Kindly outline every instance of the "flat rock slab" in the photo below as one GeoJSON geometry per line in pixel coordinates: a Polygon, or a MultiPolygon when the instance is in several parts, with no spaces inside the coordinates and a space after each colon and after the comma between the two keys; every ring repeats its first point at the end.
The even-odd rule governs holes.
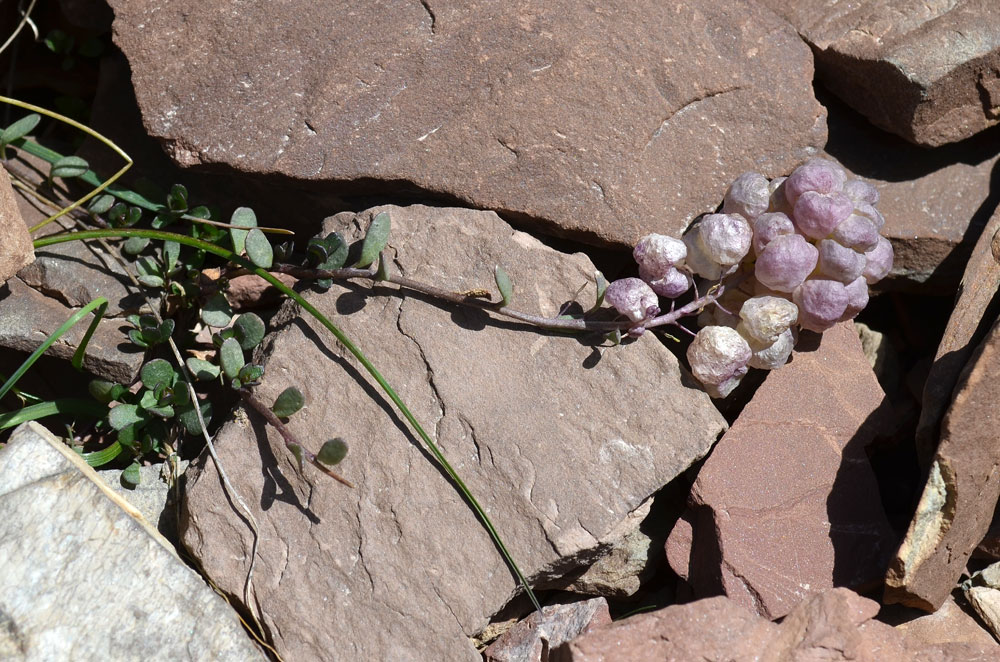
{"type": "MultiPolygon", "coordinates": [[[[1000,658],[1000,646],[990,633],[977,620],[969,608],[968,612],[957,604],[954,597],[950,596],[937,611],[930,614],[924,612],[900,607],[905,612],[911,612],[905,621],[897,623],[893,622],[895,628],[904,633],[905,638],[922,641],[926,644],[937,644],[953,642],[965,642],[993,648],[997,657],[1000,658]],[[912,617],[912,612],[917,613],[918,617],[912,617]]],[[[886,611],[892,608],[884,607],[880,614],[880,620],[886,621],[886,611]]]]}
{"type": "Polygon", "coordinates": [[[946,2],[927,2],[923,0],[866,0],[850,3],[832,3],[825,0],[808,0],[790,3],[777,0],[764,0],[764,4],[789,20],[815,49],[817,71],[824,84],[877,125],[921,145],[936,146],[964,139],[1000,122],[1000,6],[993,0],[957,0],[946,2]]]}
{"type": "Polygon", "coordinates": [[[1000,493],[1000,477],[995,469],[1000,463],[1000,438],[997,434],[995,419],[996,404],[1000,399],[1000,382],[996,379],[1000,366],[1000,323],[995,323],[966,365],[941,426],[941,437],[930,468],[928,480],[907,533],[888,569],[884,601],[933,611],[943,603],[954,588],[972,553],[988,531],[1000,493]]]}
{"type": "Polygon", "coordinates": [[[994,659],[996,646],[962,643],[926,644],[919,640],[908,639],[899,631],[874,619],[880,604],[842,588],[824,591],[803,601],[779,624],[772,623],[748,611],[729,598],[715,597],[631,617],[591,631],[555,650],[549,659],[553,662],[616,662],[621,659],[639,662],[685,662],[691,660],[753,660],[763,662],[803,660],[886,662],[986,662],[994,659]]]}
{"type": "Polygon", "coordinates": [[[812,95],[812,53],[787,23],[751,0],[662,2],[650,0],[600,7],[562,0],[531,6],[494,0],[474,5],[453,0],[373,4],[364,1],[251,3],[234,12],[227,1],[171,0],[153,5],[141,0],[114,0],[114,40],[128,58],[144,124],[181,165],[227,166],[241,172],[328,183],[332,192],[397,191],[400,183],[536,224],[548,231],[600,243],[630,244],[649,231],[676,234],[697,214],[715,209],[731,180],[751,167],[770,177],[786,174],[825,143],[825,112],[812,95]]]}
{"type": "MultiPolygon", "coordinates": [[[[622,522],[657,490],[706,453],[726,425],[706,395],[683,374],[674,355],[650,334],[621,347],[596,347],[574,337],[542,334],[521,325],[487,320],[479,311],[451,308],[420,297],[400,298],[389,288],[372,295],[351,284],[307,297],[375,360],[489,514],[521,568],[534,583],[581,570],[612,550],[622,522]]],[[[479,660],[470,640],[517,592],[516,584],[480,523],[342,347],[311,319],[294,316],[265,342],[266,375],[255,394],[267,404],[292,384],[305,393],[306,407],[290,419],[290,428],[316,451],[326,438],[343,436],[352,450],[337,470],[357,485],[351,490],[310,469],[301,478],[279,437],[254,414],[241,411],[219,431],[215,445],[230,479],[250,505],[263,531],[252,596],[279,653],[287,659],[479,660]]],[[[358,216],[343,213],[326,221],[326,232],[338,227],[356,237],[377,211],[389,211],[393,227],[388,246],[404,276],[458,291],[491,286],[494,265],[503,265],[514,281],[514,305],[527,311],[554,316],[593,275],[594,267],[583,254],[563,255],[505,224],[492,212],[412,206],[375,208],[358,216]]],[[[241,595],[251,547],[251,534],[224,497],[214,465],[203,458],[188,470],[187,496],[182,513],[182,539],[213,581],[229,594],[241,595]]],[[[591,282],[578,297],[588,308],[595,292],[591,282]]]]}
{"type": "Polygon", "coordinates": [[[605,598],[593,598],[573,603],[551,605],[534,612],[513,626],[496,641],[483,651],[484,662],[548,662],[551,650],[594,628],[610,624],[611,618],[605,598]]]}
{"type": "Polygon", "coordinates": [[[781,617],[808,595],[835,586],[862,587],[881,577],[896,541],[881,506],[878,487],[864,450],[877,429],[878,409],[884,397],[851,323],[842,323],[822,334],[818,349],[803,351],[811,338],[802,338],[790,364],[771,373],[699,471],[691,493],[689,509],[667,540],[667,555],[672,567],[693,586],[696,598],[724,593],[741,605],[771,619],[781,617]]]}
{"type": "Polygon", "coordinates": [[[0,283],[4,282],[12,276],[19,270],[33,261],[34,257],[30,235],[18,209],[17,200],[10,183],[10,178],[5,169],[0,168],[0,248],[0,283]]]}
{"type": "Polygon", "coordinates": [[[76,454],[40,426],[30,422],[16,429],[0,452],[0,557],[4,558],[0,579],[0,654],[5,660],[20,661],[141,659],[146,660],[230,660],[234,662],[265,659],[243,631],[236,613],[178,557],[171,546],[139,517],[137,512],[110,491],[100,478],[76,454]]]}

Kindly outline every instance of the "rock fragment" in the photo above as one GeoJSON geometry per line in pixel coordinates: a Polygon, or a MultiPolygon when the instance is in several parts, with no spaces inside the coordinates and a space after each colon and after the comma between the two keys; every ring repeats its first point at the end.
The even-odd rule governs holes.
{"type": "Polygon", "coordinates": [[[817,72],[824,84],[878,126],[923,146],[937,146],[965,139],[1000,122],[1000,7],[992,0],[961,0],[931,4],[920,0],[867,0],[846,5],[818,0],[791,3],[767,0],[763,3],[790,21],[815,51],[817,72]]]}
{"type": "Polygon", "coordinates": [[[625,3],[611,9],[562,0],[528,8],[497,0],[474,6],[452,0],[379,6],[356,0],[250,5],[235,14],[226,2],[172,0],[154,6],[140,0],[113,0],[115,41],[128,58],[145,126],[179,164],[321,183],[334,194],[423,192],[493,210],[546,231],[596,243],[628,244],[651,231],[677,235],[694,216],[716,208],[730,182],[750,165],[770,177],[786,174],[825,143],[825,114],[812,94],[812,55],[790,25],[751,0],[625,3]],[[308,14],[310,30],[286,30],[308,14]]]}
{"type": "Polygon", "coordinates": [[[26,226],[20,214],[15,196],[6,170],[0,167],[0,212],[0,278],[0,284],[6,281],[20,269],[33,261],[34,257],[31,238],[26,226]]]}
{"type": "Polygon", "coordinates": [[[17,427],[0,453],[0,554],[4,560],[0,581],[0,649],[8,660],[105,660],[126,658],[161,661],[190,660],[265,660],[241,628],[236,613],[177,556],[172,547],[125,502],[116,496],[76,454],[39,425],[30,423],[17,427]]]}
{"type": "Polygon", "coordinates": [[[548,662],[551,650],[570,640],[595,628],[612,623],[606,600],[601,597],[573,603],[544,606],[541,612],[536,611],[516,624],[483,652],[484,662],[548,662]]]}
{"type": "Polygon", "coordinates": [[[789,365],[772,372],[703,465],[694,484],[687,512],[667,539],[667,557],[673,569],[690,583],[697,598],[723,593],[742,606],[769,618],[780,618],[808,595],[836,586],[863,587],[880,579],[896,541],[880,504],[878,488],[864,449],[876,432],[882,393],[852,325],[841,323],[823,334],[816,349],[807,352],[802,340],[789,365]]]}
{"type": "MultiPolygon", "coordinates": [[[[478,311],[443,306],[418,296],[400,298],[385,288],[372,295],[352,285],[335,286],[325,294],[308,294],[311,303],[327,314],[375,360],[481,502],[529,579],[540,585],[589,567],[613,549],[608,537],[655,492],[707,451],[725,425],[706,394],[688,384],[673,354],[652,336],[615,349],[488,320],[478,311]]],[[[255,395],[269,404],[283,388],[296,384],[305,394],[307,406],[289,421],[294,432],[317,446],[326,438],[342,436],[352,449],[338,470],[358,486],[350,490],[308,470],[303,479],[277,436],[252,413],[239,412],[218,434],[215,446],[237,491],[245,496],[264,532],[255,573],[255,599],[280,655],[290,659],[480,659],[469,641],[516,592],[515,582],[472,512],[359,371],[359,367],[323,328],[288,309],[261,357],[267,372],[255,395]]],[[[331,218],[324,230],[341,229],[356,237],[377,211],[388,211],[393,225],[388,248],[394,267],[406,276],[457,291],[492,286],[494,265],[501,264],[514,280],[514,306],[552,316],[576,296],[588,307],[593,296],[592,265],[582,254],[562,255],[504,224],[492,212],[412,206],[380,208],[331,218]]],[[[227,504],[212,464],[201,460],[188,469],[187,497],[182,514],[182,540],[221,589],[239,596],[247,567],[251,533],[227,504]]]]}
{"type": "Polygon", "coordinates": [[[940,441],[930,467],[930,474],[907,533],[890,565],[886,578],[885,601],[932,611],[938,608],[952,591],[970,556],[987,532],[1000,494],[1000,477],[993,467],[1000,465],[1000,439],[997,435],[993,415],[1000,393],[1000,382],[995,378],[1000,366],[1000,324],[995,323],[968,362],[960,378],[951,404],[942,423],[940,441]]]}
{"type": "Polygon", "coordinates": [[[879,616],[883,622],[889,622],[911,642],[921,641],[925,644],[940,644],[952,642],[965,642],[993,648],[1000,657],[1000,645],[969,611],[965,610],[957,604],[953,596],[949,597],[938,610],[930,614],[921,611],[900,607],[903,612],[910,612],[901,623],[894,619],[886,621],[885,615],[891,608],[884,607],[879,616]],[[913,613],[919,614],[914,618],[913,613]]]}
{"type": "Polygon", "coordinates": [[[963,585],[963,592],[971,605],[996,637],[1000,638],[1000,564],[995,563],[982,570],[975,572],[963,585]]]}

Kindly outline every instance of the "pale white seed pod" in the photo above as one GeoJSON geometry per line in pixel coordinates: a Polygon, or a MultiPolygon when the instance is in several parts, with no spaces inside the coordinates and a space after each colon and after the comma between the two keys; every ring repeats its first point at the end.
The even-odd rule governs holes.
{"type": "Polygon", "coordinates": [[[699,240],[707,256],[721,265],[725,266],[738,264],[750,250],[753,233],[746,219],[738,214],[709,214],[703,218],[699,224],[699,240]]]}
{"type": "Polygon", "coordinates": [[[709,326],[701,329],[688,348],[687,355],[693,374],[705,387],[707,392],[713,397],[718,398],[725,397],[734,389],[748,369],[747,364],[752,355],[751,347],[738,332],[728,327],[716,326],[709,326]]]}
{"type": "Polygon", "coordinates": [[[864,255],[833,240],[825,239],[818,242],[817,246],[819,251],[818,270],[824,276],[846,284],[850,283],[862,275],[866,262],[864,255]]]}
{"type": "Polygon", "coordinates": [[[893,263],[894,253],[891,243],[883,237],[879,236],[876,246],[865,254],[866,259],[866,263],[863,274],[869,284],[874,284],[886,276],[890,272],[893,263]]]}
{"type": "Polygon", "coordinates": [[[786,299],[772,296],[760,296],[748,299],[743,305],[739,314],[741,321],[738,328],[744,337],[751,341],[751,345],[771,345],[782,334],[798,321],[798,308],[793,302],[786,299]]]}
{"type": "Polygon", "coordinates": [[[655,280],[663,277],[671,268],[683,264],[687,254],[687,248],[681,240],[669,236],[652,233],[641,238],[633,250],[633,256],[640,268],[655,280]]]}
{"type": "Polygon", "coordinates": [[[605,301],[612,306],[621,314],[627,317],[633,322],[638,322],[656,315],[659,311],[657,295],[646,282],[638,278],[627,278],[617,280],[608,285],[605,295],[605,301]]]}
{"type": "Polygon", "coordinates": [[[723,266],[708,255],[700,239],[700,224],[696,224],[681,238],[687,249],[687,254],[685,262],[686,266],[699,276],[708,280],[716,281],[723,276],[723,266]]]}
{"type": "Polygon", "coordinates": [[[748,362],[749,367],[768,370],[779,368],[787,363],[796,342],[796,334],[793,328],[789,328],[779,335],[773,343],[765,347],[754,350],[751,358],[748,362]]]}
{"type": "Polygon", "coordinates": [[[723,204],[722,213],[727,214],[741,214],[747,221],[752,221],[760,215],[768,210],[770,199],[769,181],[762,175],[754,172],[746,172],[735,179],[726,192],[723,204]]]}

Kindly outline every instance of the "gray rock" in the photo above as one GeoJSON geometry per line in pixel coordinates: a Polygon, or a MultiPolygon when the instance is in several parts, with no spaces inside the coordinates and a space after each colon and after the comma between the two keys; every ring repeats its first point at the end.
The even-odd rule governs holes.
{"type": "Polygon", "coordinates": [[[565,604],[557,604],[544,607],[540,612],[536,611],[515,625],[496,641],[483,651],[484,662],[548,662],[551,650],[594,628],[610,624],[611,619],[606,600],[601,597],[565,604]]]}
{"type": "MultiPolygon", "coordinates": [[[[486,320],[480,312],[440,305],[418,296],[400,298],[388,290],[375,297],[350,284],[308,297],[376,361],[488,512],[522,569],[536,585],[584,568],[611,551],[605,541],[649,496],[705,453],[726,425],[705,394],[691,385],[672,354],[651,333],[624,347],[594,347],[583,339],[539,333],[518,325],[486,320]]],[[[253,413],[240,412],[217,435],[216,448],[236,489],[247,499],[264,533],[255,574],[254,600],[280,654],[289,659],[479,660],[470,640],[517,591],[515,582],[477,519],[342,347],[312,319],[294,316],[265,342],[266,375],[255,395],[268,404],[287,386],[299,386],[308,404],[289,424],[313,450],[333,435],[347,439],[352,451],[337,469],[357,486],[350,490],[308,468],[303,479],[277,436],[253,413]]],[[[582,254],[562,255],[500,221],[492,212],[414,206],[389,209],[393,225],[389,251],[403,275],[457,291],[491,286],[493,266],[501,263],[514,280],[514,303],[524,310],[553,315],[593,276],[593,266],[582,254]]],[[[241,594],[252,536],[222,495],[215,467],[202,459],[189,468],[187,496],[182,513],[182,540],[214,582],[227,593],[241,594]]],[[[332,217],[326,229],[365,227],[375,211],[332,217]]],[[[578,297],[588,307],[594,291],[591,283],[578,297]]]]}
{"type": "Polygon", "coordinates": [[[975,573],[963,584],[964,594],[977,613],[990,630],[996,637],[1000,638],[1000,563],[995,563],[975,573]]]}
{"type": "Polygon", "coordinates": [[[140,470],[141,479],[139,484],[134,486],[126,484],[121,480],[122,470],[115,469],[99,470],[98,474],[112,490],[140,512],[145,521],[155,528],[165,537],[172,542],[178,541],[177,526],[177,515],[176,483],[168,477],[174,475],[179,476],[188,466],[187,460],[180,460],[173,471],[167,463],[142,466],[140,470]]]}
{"type": "Polygon", "coordinates": [[[19,212],[15,196],[6,170],[0,167],[0,217],[0,283],[1,284],[34,259],[31,238],[26,226],[19,212]]]}
{"type": "Polygon", "coordinates": [[[236,614],[209,586],[177,557],[171,546],[137,516],[137,512],[110,491],[104,482],[72,451],[35,422],[18,427],[0,452],[0,554],[4,560],[0,575],[0,648],[6,660],[28,661],[137,659],[150,660],[265,660],[242,630],[236,614]]]}
{"type": "Polygon", "coordinates": [[[818,75],[829,88],[879,126],[921,145],[936,146],[964,139],[1000,122],[1000,6],[993,0],[954,0],[946,2],[927,2],[923,0],[866,0],[850,3],[833,3],[823,0],[791,2],[764,0],[764,4],[789,20],[814,48],[818,75]]]}
{"type": "Polygon", "coordinates": [[[171,0],[154,6],[141,0],[113,0],[115,41],[128,58],[144,124],[179,164],[326,183],[332,193],[398,192],[413,189],[493,210],[557,233],[599,243],[630,244],[647,232],[678,233],[695,215],[715,209],[730,181],[750,167],[772,177],[785,174],[825,142],[825,112],[812,95],[812,55],[789,25],[751,0],[662,2],[651,0],[598,7],[564,0],[529,6],[495,0],[475,5],[447,0],[376,5],[364,1],[249,3],[235,13],[227,1],[171,0]],[[308,28],[288,30],[308,15],[308,28]]]}

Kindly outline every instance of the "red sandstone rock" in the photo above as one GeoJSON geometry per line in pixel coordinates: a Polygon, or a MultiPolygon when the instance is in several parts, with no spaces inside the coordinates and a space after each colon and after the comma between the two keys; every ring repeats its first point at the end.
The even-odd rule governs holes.
{"type": "Polygon", "coordinates": [[[611,623],[607,602],[603,597],[577,602],[543,607],[541,612],[536,611],[515,625],[483,651],[484,662],[548,662],[551,650],[581,634],[611,623]]]}

